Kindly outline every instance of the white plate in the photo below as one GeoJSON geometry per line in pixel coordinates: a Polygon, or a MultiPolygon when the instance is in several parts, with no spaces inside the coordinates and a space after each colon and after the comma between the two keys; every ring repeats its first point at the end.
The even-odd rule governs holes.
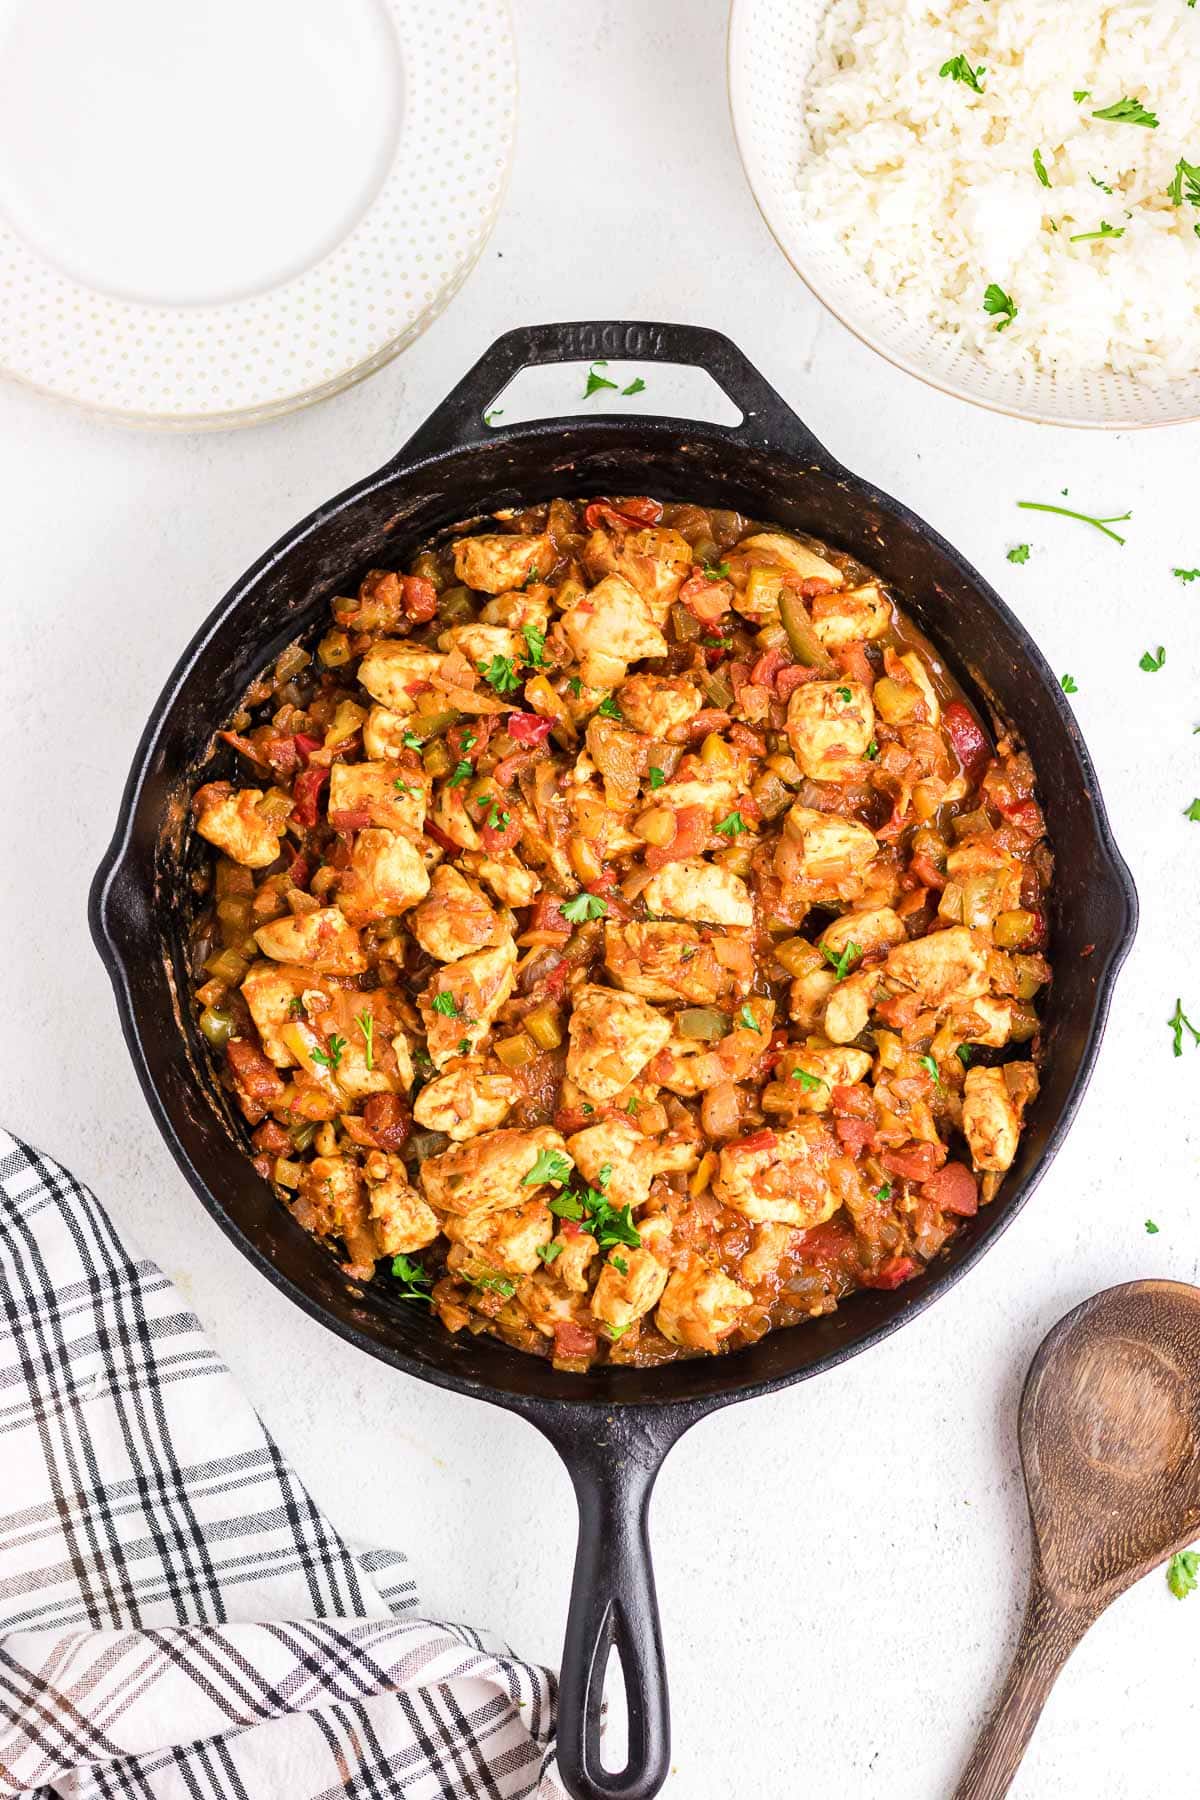
{"type": "Polygon", "coordinates": [[[880,291],[805,211],[796,181],[807,138],[805,99],[819,28],[829,0],[733,0],[729,29],[728,72],[731,111],[738,148],[753,195],[780,248],[814,293],[845,326],[891,362],[943,391],[996,410],[1038,422],[1117,429],[1200,419],[1200,375],[1157,385],[1113,373],[1063,371],[1052,377],[1033,366],[1023,373],[997,369],[932,325],[914,321],[880,291]]]}
{"type": "Polygon", "coordinates": [[[502,201],[516,126],[516,58],[507,0],[109,0],[98,6],[54,0],[0,0],[0,370],[45,392],[137,424],[193,428],[259,421],[336,392],[380,366],[413,340],[444,308],[482,251],[502,201]]]}

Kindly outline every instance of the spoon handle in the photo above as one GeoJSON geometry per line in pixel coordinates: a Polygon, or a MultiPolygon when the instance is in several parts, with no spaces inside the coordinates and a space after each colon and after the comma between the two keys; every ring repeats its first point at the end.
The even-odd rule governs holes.
{"type": "Polygon", "coordinates": [[[1057,1675],[1093,1619],[1062,1607],[1053,1599],[1035,1573],[1016,1651],[996,1707],[981,1732],[955,1794],[955,1800],[999,1800],[1008,1792],[1057,1675]]]}

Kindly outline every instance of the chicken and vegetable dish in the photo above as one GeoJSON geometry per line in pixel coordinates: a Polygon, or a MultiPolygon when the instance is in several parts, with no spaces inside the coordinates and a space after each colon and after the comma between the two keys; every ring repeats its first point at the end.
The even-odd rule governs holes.
{"type": "Polygon", "coordinates": [[[199,1026],[250,1129],[255,1168],[352,1274],[433,1309],[448,1330],[485,1331],[571,1371],[602,1361],[639,1365],[731,1349],[829,1311],[858,1288],[894,1288],[916,1276],[1003,1180],[1037,1086],[1039,990],[1048,982],[1046,900],[1053,867],[1028,756],[1002,736],[994,742],[921,634],[870,570],[816,540],[706,507],[615,497],[538,505],[477,522],[336,599],[320,642],[285,649],[221,737],[234,771],[193,794],[194,828],[213,850],[195,946],[199,1026]]]}

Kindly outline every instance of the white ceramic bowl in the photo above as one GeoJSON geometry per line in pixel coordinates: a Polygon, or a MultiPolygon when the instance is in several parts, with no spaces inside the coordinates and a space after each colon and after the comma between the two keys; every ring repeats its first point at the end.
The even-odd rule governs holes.
{"type": "Polygon", "coordinates": [[[938,389],[989,408],[1037,422],[1117,430],[1200,419],[1200,374],[1153,386],[1112,372],[1046,373],[1034,367],[1019,373],[998,370],[939,330],[914,322],[870,282],[839,246],[826,242],[803,207],[795,181],[806,141],[805,100],[808,77],[827,0],[733,0],[729,29],[728,78],[734,132],[749,184],[766,222],[789,261],[824,305],[863,341],[893,363],[938,389]]]}

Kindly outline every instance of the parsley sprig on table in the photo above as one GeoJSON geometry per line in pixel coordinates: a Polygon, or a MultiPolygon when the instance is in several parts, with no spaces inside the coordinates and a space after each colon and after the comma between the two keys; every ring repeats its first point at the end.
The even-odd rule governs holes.
{"type": "Polygon", "coordinates": [[[608,366],[606,359],[600,359],[592,364],[589,371],[583,397],[588,398],[596,392],[605,389],[617,390],[617,383],[598,374],[597,371],[608,366]]]}
{"type": "Polygon", "coordinates": [[[1060,684],[1063,692],[1068,695],[1076,693],[1078,690],[1077,683],[1070,673],[1061,675],[1060,684]]]}
{"type": "Polygon", "coordinates": [[[1007,553],[1007,560],[1014,564],[1024,564],[1029,560],[1030,552],[1030,546],[1027,542],[1011,547],[1007,553]]]}
{"type": "Polygon", "coordinates": [[[1063,516],[1091,525],[1122,546],[1127,540],[1108,528],[1113,524],[1127,521],[1132,518],[1132,512],[1105,518],[1091,516],[1081,512],[1046,503],[1020,501],[1016,503],[1019,509],[1030,510],[1063,516]]]}
{"type": "Polygon", "coordinates": [[[1165,648],[1160,645],[1155,652],[1145,651],[1139,660],[1139,668],[1144,672],[1154,672],[1160,670],[1165,665],[1165,648]]]}
{"type": "Polygon", "coordinates": [[[1172,1556],[1168,1564],[1166,1576],[1168,1588],[1177,1599],[1183,1599],[1197,1588],[1197,1576],[1200,1569],[1200,1553],[1193,1551],[1183,1551],[1172,1556]]]}
{"type": "Polygon", "coordinates": [[[1177,998],[1175,1010],[1171,1018],[1168,1022],[1173,1034],[1173,1055],[1178,1058],[1183,1053],[1183,1034],[1184,1028],[1190,1033],[1195,1044],[1200,1046],[1200,1033],[1183,1012],[1181,999],[1177,998]]]}

